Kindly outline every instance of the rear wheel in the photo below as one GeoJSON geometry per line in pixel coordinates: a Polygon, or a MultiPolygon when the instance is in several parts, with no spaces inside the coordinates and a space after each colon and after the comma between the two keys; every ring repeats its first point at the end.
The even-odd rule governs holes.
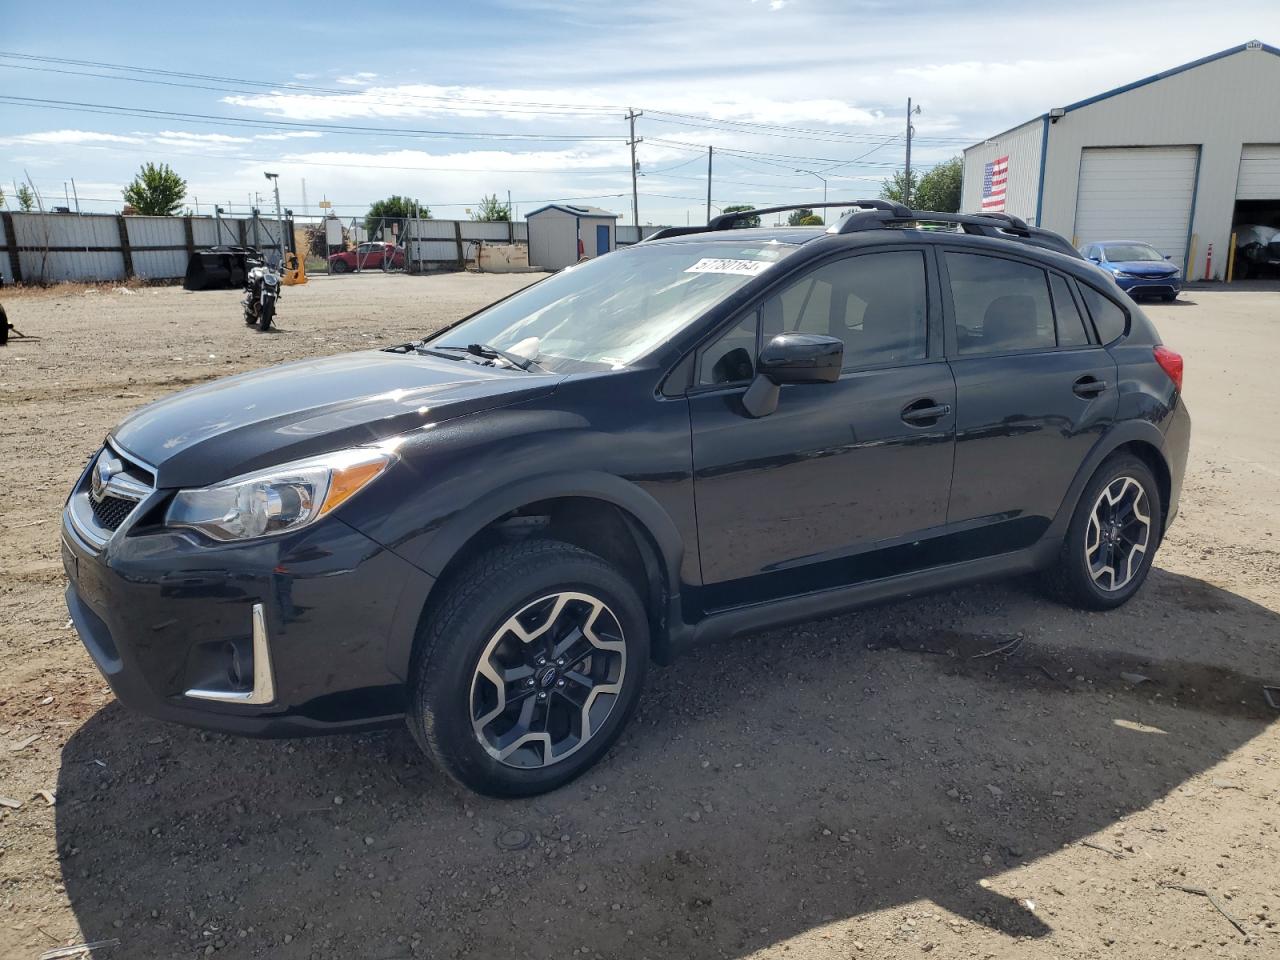
{"type": "Polygon", "coordinates": [[[1163,509],[1158,485],[1148,466],[1135,456],[1121,453],[1103,462],[1081,495],[1055,565],[1045,575],[1047,586],[1062,600],[1088,609],[1105,610],[1120,606],[1135,594],[1147,577],[1161,538],[1160,526],[1163,509]]]}
{"type": "Polygon", "coordinates": [[[481,556],[451,581],[419,631],[409,724],[420,744],[445,771],[469,788],[493,796],[525,796],[545,792],[569,782],[596,762],[616,739],[637,703],[649,655],[648,623],[640,597],[623,576],[600,557],[559,541],[535,541],[495,548],[481,556]]]}

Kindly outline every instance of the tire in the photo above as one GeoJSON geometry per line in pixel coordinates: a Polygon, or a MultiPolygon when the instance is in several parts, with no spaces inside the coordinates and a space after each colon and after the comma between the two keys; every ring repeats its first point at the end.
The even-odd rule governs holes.
{"type": "Polygon", "coordinates": [[[1160,543],[1163,508],[1159,487],[1147,464],[1131,454],[1118,453],[1103,462],[1082,492],[1055,564],[1043,576],[1050,593],[1065,603],[1091,610],[1110,610],[1124,604],[1140,589],[1147,576],[1160,543]],[[1111,513],[1115,514],[1119,528],[1106,522],[1111,513]],[[1114,543],[1109,548],[1109,536],[1114,534],[1114,543]]]}
{"type": "Polygon", "coordinates": [[[259,330],[263,332],[269,330],[272,324],[274,315],[275,305],[273,301],[268,301],[263,303],[260,310],[259,325],[259,330]]]}
{"type": "Polygon", "coordinates": [[[331,272],[337,274],[342,274],[348,271],[349,267],[345,260],[338,259],[330,262],[330,268],[331,272]]]}
{"type": "Polygon", "coordinates": [[[498,797],[530,796],[552,790],[576,778],[600,759],[619,735],[638,702],[649,657],[649,628],[644,606],[632,585],[602,558],[565,542],[541,540],[497,547],[484,553],[448,581],[419,630],[416,642],[408,725],[422,748],[447,774],[475,792],[498,797]],[[497,684],[499,668],[508,676],[506,684],[497,684]]]}
{"type": "Polygon", "coordinates": [[[244,310],[244,320],[247,326],[251,327],[256,325],[258,321],[251,308],[246,306],[244,310]]]}

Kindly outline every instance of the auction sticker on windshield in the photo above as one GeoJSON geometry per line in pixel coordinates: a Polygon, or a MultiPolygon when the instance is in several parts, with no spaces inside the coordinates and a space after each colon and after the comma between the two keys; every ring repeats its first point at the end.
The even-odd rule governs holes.
{"type": "Polygon", "coordinates": [[[727,274],[731,275],[754,276],[759,274],[773,265],[773,261],[718,258],[702,258],[683,272],[692,273],[727,274]]]}

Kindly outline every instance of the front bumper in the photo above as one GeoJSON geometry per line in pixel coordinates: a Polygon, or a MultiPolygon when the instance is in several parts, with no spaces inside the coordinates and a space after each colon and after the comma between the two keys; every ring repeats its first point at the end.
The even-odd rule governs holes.
{"type": "Polygon", "coordinates": [[[1143,277],[1115,278],[1118,286],[1132,297],[1145,296],[1168,296],[1175,295],[1182,289],[1182,279],[1178,276],[1164,278],[1147,278],[1143,277]]]}
{"type": "Polygon", "coordinates": [[[297,534],[241,544],[214,544],[186,531],[123,526],[101,547],[82,536],[64,511],[61,550],[68,579],[66,598],[71,618],[86,648],[122,703],[149,715],[193,726],[253,736],[293,736],[388,726],[403,718],[409,658],[419,615],[433,581],[427,574],[335,518],[328,518],[297,534]],[[232,648],[245,660],[247,678],[261,672],[262,662],[253,655],[258,638],[269,646],[269,697],[244,696],[224,701],[207,695],[228,690],[226,663],[232,648]]]}

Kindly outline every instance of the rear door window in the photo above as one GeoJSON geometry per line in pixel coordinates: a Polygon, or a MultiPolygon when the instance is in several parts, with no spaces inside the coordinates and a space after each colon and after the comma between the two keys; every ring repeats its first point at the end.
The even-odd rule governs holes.
{"type": "Polygon", "coordinates": [[[945,256],[953,300],[958,354],[963,355],[996,355],[1056,347],[1057,341],[1047,276],[1043,269],[1018,261],[978,254],[947,252],[945,256]]]}

